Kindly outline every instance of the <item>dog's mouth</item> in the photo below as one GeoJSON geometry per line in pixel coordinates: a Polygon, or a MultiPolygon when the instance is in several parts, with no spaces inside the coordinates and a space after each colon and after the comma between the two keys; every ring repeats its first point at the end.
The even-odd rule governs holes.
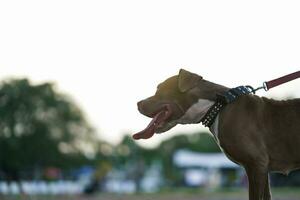
{"type": "Polygon", "coordinates": [[[133,139],[137,140],[140,139],[146,139],[150,138],[154,135],[158,128],[162,127],[162,126],[170,117],[172,113],[171,105],[167,104],[165,105],[164,105],[162,109],[160,109],[157,113],[153,115],[153,118],[147,127],[143,130],[133,135],[133,139]]]}

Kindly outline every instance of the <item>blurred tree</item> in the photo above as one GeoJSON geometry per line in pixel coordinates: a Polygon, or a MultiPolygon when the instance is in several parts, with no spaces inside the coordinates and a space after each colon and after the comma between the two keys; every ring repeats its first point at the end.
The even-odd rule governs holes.
{"type": "Polygon", "coordinates": [[[138,145],[137,144],[132,138],[131,136],[127,135],[125,135],[122,140],[120,144],[116,147],[115,151],[116,161],[117,165],[123,167],[123,170],[126,170],[128,178],[133,180],[135,182],[137,191],[140,191],[141,181],[145,171],[145,163],[146,157],[143,156],[144,150],[143,148],[138,145]]]}
{"type": "Polygon", "coordinates": [[[93,152],[95,140],[95,134],[93,134],[93,130],[86,121],[82,112],[67,96],[56,92],[52,84],[48,83],[37,85],[32,85],[26,78],[21,80],[11,80],[7,82],[3,82],[0,87],[0,169],[4,174],[12,179],[18,180],[21,171],[31,171],[40,172],[44,167],[51,166],[66,168],[86,163],[87,159],[93,152]]]}

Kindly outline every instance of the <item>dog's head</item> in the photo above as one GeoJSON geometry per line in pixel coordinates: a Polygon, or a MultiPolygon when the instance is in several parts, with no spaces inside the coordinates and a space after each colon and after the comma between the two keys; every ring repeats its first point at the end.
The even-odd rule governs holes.
{"type": "Polygon", "coordinates": [[[181,68],[178,75],[169,78],[157,86],[157,92],[152,96],[139,102],[138,103],[138,110],[143,114],[153,119],[148,126],[142,131],[133,136],[134,139],[146,139],[152,137],[154,133],[161,133],[166,131],[178,124],[185,124],[198,123],[212,105],[213,105],[215,98],[217,92],[225,88],[205,80],[200,76],[182,69],[181,68]]]}

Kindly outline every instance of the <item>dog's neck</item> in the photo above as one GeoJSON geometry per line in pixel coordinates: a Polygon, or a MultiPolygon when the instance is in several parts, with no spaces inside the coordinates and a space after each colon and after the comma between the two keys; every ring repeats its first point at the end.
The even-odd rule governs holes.
{"type": "Polygon", "coordinates": [[[189,108],[185,113],[177,122],[177,123],[184,124],[195,124],[200,122],[202,118],[203,118],[210,108],[214,103],[215,102],[210,100],[204,99],[198,99],[198,101],[191,106],[189,108]]]}
{"type": "MultiPolygon", "coordinates": [[[[231,89],[229,88],[212,82],[206,81],[208,80],[204,80],[199,82],[198,87],[195,87],[193,93],[196,94],[198,101],[197,103],[192,106],[198,106],[201,108],[198,108],[199,111],[202,115],[200,119],[204,118],[203,114],[204,112],[204,116],[210,109],[214,108],[211,106],[215,105],[218,107],[217,103],[216,105],[215,103],[219,100],[218,97],[219,95],[223,95],[231,89]]],[[[218,109],[215,111],[219,111],[218,109]]]]}
{"type": "MultiPolygon", "coordinates": [[[[225,93],[230,89],[226,87],[221,85],[220,85],[205,80],[201,81],[200,81],[198,86],[192,89],[191,93],[196,97],[197,101],[193,103],[181,118],[177,120],[177,123],[184,124],[196,124],[200,122],[201,120],[206,114],[210,108],[214,105],[217,100],[217,95],[220,95],[225,93]]],[[[209,128],[212,133],[216,138],[218,133],[218,128],[219,118],[217,117],[214,121],[213,125],[209,128]]]]}
{"type": "Polygon", "coordinates": [[[210,82],[206,80],[204,80],[199,82],[198,86],[193,89],[192,93],[196,95],[198,98],[199,99],[204,99],[208,100],[213,101],[215,102],[217,99],[217,95],[222,94],[223,94],[229,90],[231,88],[225,87],[225,86],[210,82]]]}

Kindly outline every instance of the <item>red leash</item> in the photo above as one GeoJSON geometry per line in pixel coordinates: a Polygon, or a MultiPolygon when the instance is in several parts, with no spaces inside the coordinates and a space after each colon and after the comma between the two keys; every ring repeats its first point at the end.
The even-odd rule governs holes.
{"type": "Polygon", "coordinates": [[[300,71],[299,71],[292,73],[273,80],[266,82],[264,82],[264,88],[266,91],[272,88],[285,83],[291,81],[300,77],[300,71]]]}
{"type": "Polygon", "coordinates": [[[299,71],[292,73],[281,77],[276,79],[271,80],[266,82],[264,82],[262,87],[258,87],[257,89],[253,89],[252,87],[249,88],[252,88],[252,92],[254,93],[258,90],[263,89],[266,91],[267,91],[272,88],[285,83],[291,81],[295,79],[300,78],[300,71],[299,71]]]}

